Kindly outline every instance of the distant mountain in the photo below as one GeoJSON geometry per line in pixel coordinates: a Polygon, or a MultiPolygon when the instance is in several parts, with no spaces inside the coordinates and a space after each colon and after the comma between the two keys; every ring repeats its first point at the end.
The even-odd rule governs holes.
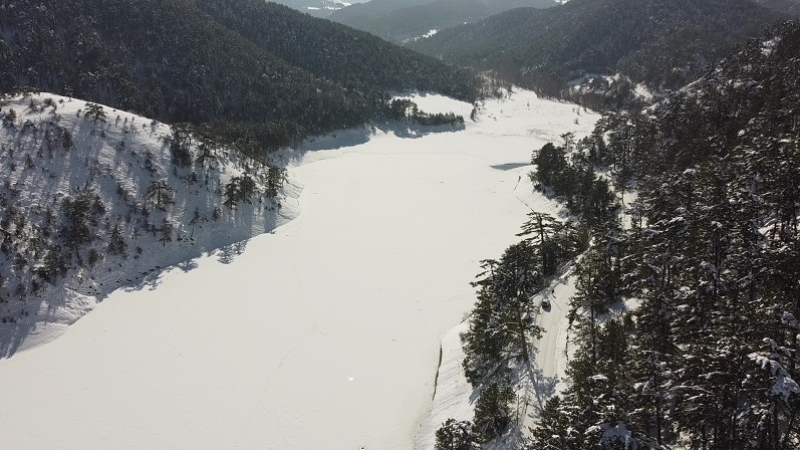
{"type": "Polygon", "coordinates": [[[373,36],[272,3],[256,0],[175,0],[166,2],[134,0],[82,0],[49,3],[46,7],[33,0],[0,1],[0,93],[26,86],[101,103],[168,123],[187,122],[251,152],[265,152],[302,140],[305,136],[362,124],[385,109],[389,90],[414,89],[437,92],[468,100],[474,98],[476,82],[468,73],[381,40],[373,36]]]}
{"type": "Polygon", "coordinates": [[[753,0],[757,3],[768,8],[772,9],[781,13],[787,13],[796,17],[800,14],[800,0],[753,0]]]}
{"type": "Polygon", "coordinates": [[[364,3],[355,3],[347,7],[333,13],[328,17],[330,20],[352,26],[351,24],[376,18],[398,10],[425,4],[433,3],[436,0],[372,0],[364,3]]]}
{"type": "Polygon", "coordinates": [[[297,10],[303,12],[307,13],[315,17],[326,17],[334,12],[342,9],[358,1],[320,0],[277,0],[275,3],[281,4],[297,10]]]}
{"type": "Polygon", "coordinates": [[[402,43],[424,35],[427,33],[476,21],[491,15],[493,10],[479,0],[438,0],[433,3],[401,9],[372,19],[353,21],[350,25],[354,27],[371,33],[393,42],[402,43]]]}
{"type": "Polygon", "coordinates": [[[410,43],[408,47],[453,63],[484,69],[491,69],[521,84],[532,86],[550,95],[558,95],[568,81],[590,73],[622,72],[655,88],[676,88],[697,77],[710,62],[716,60],[745,38],[756,35],[768,24],[777,18],[778,14],[747,0],[571,0],[565,4],[544,10],[519,9],[496,15],[479,22],[442,31],[431,37],[410,43]]]}
{"type": "Polygon", "coordinates": [[[546,8],[558,4],[553,0],[414,0],[389,3],[385,0],[373,0],[369,2],[351,6],[330,15],[330,19],[376,35],[393,42],[403,43],[443,29],[477,21],[495,14],[517,7],[529,7],[546,8]],[[424,1],[424,4],[408,5],[419,1],[424,1]]]}

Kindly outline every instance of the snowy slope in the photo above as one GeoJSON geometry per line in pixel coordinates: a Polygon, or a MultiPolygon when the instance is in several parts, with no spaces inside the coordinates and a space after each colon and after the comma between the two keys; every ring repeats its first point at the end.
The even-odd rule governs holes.
{"type": "MultiPolygon", "coordinates": [[[[445,351],[436,398],[459,389],[457,331],[449,331],[463,320],[475,300],[471,282],[481,259],[497,255],[512,242],[530,207],[558,208],[538,195],[520,195],[532,150],[568,131],[589,132],[598,116],[577,111],[576,106],[540,100],[524,90],[506,99],[486,102],[477,123],[469,122],[463,131],[412,129],[399,125],[343,132],[318,139],[298,151],[292,174],[304,187],[299,200],[302,213],[291,222],[243,244],[239,255],[229,260],[205,255],[160,274],[146,289],[117,291],[58,339],[0,362],[0,448],[62,448],[66,449],[143,448],[409,449],[428,421],[436,379],[441,339],[445,351]]],[[[451,110],[468,116],[473,106],[434,96],[414,96],[423,111],[451,110]]]]}
{"type": "MultiPolygon", "coordinates": [[[[45,93],[10,98],[0,106],[0,117],[6,118],[0,128],[0,169],[4,185],[0,187],[0,230],[6,234],[0,259],[0,316],[0,358],[56,337],[69,325],[117,288],[141,289],[149,287],[160,268],[181,263],[190,268],[190,259],[270,230],[297,215],[296,200],[285,198],[279,210],[273,200],[263,197],[263,183],[253,171],[261,193],[233,210],[222,206],[222,190],[232,177],[242,175],[245,165],[257,166],[224,148],[212,149],[207,163],[176,167],[172,162],[169,140],[174,134],[170,126],[100,105],[98,117],[87,113],[89,103],[45,93]],[[93,240],[74,252],[65,249],[63,228],[69,224],[64,215],[66,199],[79,197],[85,191],[105,211],[92,215],[91,233],[93,240]],[[36,274],[45,264],[49,244],[63,246],[57,253],[65,259],[66,272],[49,282],[36,274]],[[149,186],[162,179],[170,188],[172,203],[164,202],[163,211],[146,198],[149,186]],[[127,248],[122,254],[111,254],[107,243],[114,227],[118,227],[127,248]],[[92,252],[100,258],[92,265],[92,252]],[[220,216],[214,219],[215,208],[220,216]]],[[[192,158],[199,154],[196,142],[186,145],[192,158]]],[[[300,189],[290,184],[286,193],[296,197],[300,189]]]]}

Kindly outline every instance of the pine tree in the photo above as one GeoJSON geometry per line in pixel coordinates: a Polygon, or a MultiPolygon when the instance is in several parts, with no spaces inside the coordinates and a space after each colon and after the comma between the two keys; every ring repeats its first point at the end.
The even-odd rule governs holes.
{"type": "Polygon", "coordinates": [[[461,336],[465,357],[462,364],[466,378],[474,387],[478,387],[487,379],[504,370],[509,356],[507,351],[510,341],[510,334],[507,330],[505,319],[496,307],[496,299],[488,287],[482,287],[478,294],[478,299],[469,320],[469,330],[461,336]]]}
{"type": "Polygon", "coordinates": [[[173,226],[171,222],[166,218],[164,218],[161,227],[160,226],[161,238],[158,240],[161,241],[163,246],[167,246],[165,244],[172,241],[173,226]]]}
{"type": "Polygon", "coordinates": [[[145,197],[148,202],[161,211],[166,211],[169,205],[174,204],[174,192],[165,179],[153,181],[147,190],[145,197]]]}
{"type": "Polygon", "coordinates": [[[268,168],[267,179],[267,183],[266,196],[269,198],[275,198],[280,193],[287,178],[287,173],[285,168],[271,166],[268,168]]]}
{"type": "Polygon", "coordinates": [[[468,421],[456,421],[451,418],[446,421],[436,432],[436,437],[435,450],[477,450],[478,447],[475,441],[475,436],[473,430],[473,424],[468,421]]]}
{"type": "Polygon", "coordinates": [[[62,203],[62,208],[63,218],[61,230],[61,235],[67,248],[75,252],[78,257],[78,250],[82,247],[94,241],[95,236],[91,228],[94,217],[99,211],[95,205],[96,195],[93,191],[87,190],[78,190],[71,196],[64,199],[62,203]]]}
{"type": "Polygon", "coordinates": [[[484,444],[488,443],[501,436],[507,431],[513,420],[511,406],[516,397],[508,378],[501,378],[500,380],[494,381],[483,389],[475,407],[474,429],[479,441],[484,444]]]}
{"type": "Polygon", "coordinates": [[[113,255],[123,255],[127,256],[127,243],[124,238],[122,234],[121,230],[118,224],[116,224],[112,229],[109,239],[108,252],[113,255]]]}
{"type": "Polygon", "coordinates": [[[188,127],[176,125],[171,128],[173,133],[169,143],[171,159],[173,164],[179,167],[188,167],[192,161],[192,157],[190,148],[191,142],[191,137],[187,128],[188,127]]]}
{"type": "Polygon", "coordinates": [[[548,399],[537,423],[535,427],[530,430],[531,440],[527,448],[530,450],[549,449],[570,450],[580,450],[579,443],[583,440],[578,434],[578,430],[572,426],[570,419],[570,412],[563,409],[563,405],[560,397],[557,395],[548,399]]]}

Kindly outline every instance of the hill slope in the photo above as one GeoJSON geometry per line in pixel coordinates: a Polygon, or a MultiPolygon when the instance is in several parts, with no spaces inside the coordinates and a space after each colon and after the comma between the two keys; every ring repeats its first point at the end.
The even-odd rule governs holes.
{"type": "Polygon", "coordinates": [[[675,88],[696,77],[709,62],[718,59],[736,43],[757,33],[776,17],[775,13],[746,0],[572,0],[562,5],[544,10],[520,9],[493,16],[480,22],[443,31],[431,37],[409,44],[410,48],[439,57],[448,62],[485,69],[493,69],[520,83],[532,85],[551,95],[557,94],[568,80],[578,78],[588,72],[622,72],[653,87],[675,88]]]}
{"type": "MultiPolygon", "coordinates": [[[[202,254],[274,229],[296,215],[296,201],[281,194],[285,171],[275,168],[271,169],[236,152],[196,138],[181,129],[118,110],[49,93],[5,98],[0,104],[0,172],[4,180],[0,193],[0,358],[14,352],[20,344],[33,345],[75,320],[96,302],[88,297],[103,298],[118,287],[150,284],[161,267],[183,263],[202,254]],[[41,321],[46,322],[45,334],[25,342],[24,338],[41,321]]],[[[286,193],[295,197],[299,190],[288,184],[286,193]]]]}
{"type": "Polygon", "coordinates": [[[433,3],[436,0],[372,0],[367,2],[354,4],[333,13],[328,18],[333,21],[349,25],[361,21],[373,19],[395,11],[411,7],[433,3]]]}
{"type": "Polygon", "coordinates": [[[253,0],[196,0],[199,7],[228,28],[242,35],[262,49],[293,65],[304,69],[323,79],[331,80],[348,90],[357,90],[356,97],[383,93],[387,90],[416,89],[426,91],[434,91],[463,100],[474,100],[475,94],[473,81],[465,72],[445,66],[430,58],[385,42],[372,36],[326,20],[315,19],[288,8],[253,0]]]}
{"type": "Polygon", "coordinates": [[[592,139],[578,146],[606,167],[610,166],[618,187],[637,180],[638,199],[632,207],[637,217],[626,230],[614,221],[595,228],[596,242],[579,263],[580,284],[572,306],[577,312],[573,344],[578,348],[570,362],[571,385],[560,398],[547,403],[530,448],[586,449],[600,442],[604,447],[744,449],[794,450],[800,446],[800,367],[797,356],[800,349],[800,288],[800,150],[798,142],[800,23],[789,22],[776,25],[763,37],[749,41],[694,82],[643,111],[612,114],[602,119],[592,139]],[[575,430],[568,439],[562,431],[569,427],[575,430]],[[630,312],[618,306],[623,303],[634,307],[630,312]]]}
{"type": "Polygon", "coordinates": [[[393,42],[402,43],[422,36],[434,30],[439,30],[473,22],[510,9],[521,7],[547,8],[558,4],[552,0],[514,0],[502,1],[480,0],[436,0],[414,5],[404,2],[387,3],[380,0],[372,0],[371,2],[351,6],[331,15],[330,19],[376,35],[393,42]],[[370,10],[369,5],[375,3],[370,10]]]}
{"type": "Polygon", "coordinates": [[[27,86],[98,102],[170,123],[183,122],[206,126],[212,133],[257,153],[278,148],[313,134],[361,124],[382,110],[388,89],[410,89],[430,90],[465,99],[475,96],[471,76],[426,57],[395,47],[370,35],[303,14],[283,6],[257,0],[223,1],[78,0],[74,2],[57,2],[40,8],[38,2],[1,0],[0,11],[0,91],[27,86]]]}
{"type": "MultiPolygon", "coordinates": [[[[486,100],[476,122],[469,121],[463,130],[443,133],[376,133],[352,146],[353,137],[364,130],[353,130],[327,137],[326,151],[310,152],[291,173],[304,183],[300,217],[270,233],[250,240],[241,256],[205,256],[165,271],[142,288],[116,292],[56,341],[0,360],[0,399],[4,418],[0,428],[0,449],[230,449],[234,448],[295,450],[412,449],[417,425],[430,404],[442,333],[459,323],[475,298],[470,282],[478,268],[478,261],[518,239],[515,235],[530,206],[557,208],[543,196],[516,196],[532,148],[567,132],[588,133],[598,116],[566,103],[541,100],[528,91],[517,91],[509,98],[486,100]]],[[[432,95],[411,97],[426,111],[469,114],[474,105],[432,95]]]]}
{"type": "Polygon", "coordinates": [[[338,0],[279,0],[274,3],[283,4],[299,11],[307,13],[315,17],[326,17],[335,12],[348,6],[352,3],[358,3],[356,2],[346,2],[338,0]]]}
{"type": "Polygon", "coordinates": [[[438,0],[432,3],[400,9],[381,16],[369,19],[365,18],[343,22],[355,28],[366,31],[393,42],[405,42],[425,34],[433,30],[439,30],[479,20],[492,15],[492,9],[478,0],[438,0]]]}

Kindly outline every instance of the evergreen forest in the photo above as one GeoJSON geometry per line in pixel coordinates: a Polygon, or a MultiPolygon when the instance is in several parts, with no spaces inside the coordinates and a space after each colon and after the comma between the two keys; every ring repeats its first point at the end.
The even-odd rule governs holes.
{"type": "Polygon", "coordinates": [[[249,155],[262,159],[267,153],[302,141],[305,137],[363,124],[385,112],[391,90],[433,91],[471,102],[478,97],[478,83],[471,74],[380,40],[376,37],[272,3],[255,0],[175,0],[83,0],[48,3],[0,0],[0,93],[26,88],[80,98],[137,113],[167,123],[186,123],[219,142],[233,144],[249,155]]]}
{"type": "Polygon", "coordinates": [[[408,47],[456,64],[492,71],[498,76],[522,86],[531,88],[548,97],[568,97],[567,90],[570,81],[603,75],[621,74],[656,91],[679,88],[700,76],[709,64],[719,59],[748,37],[758,36],[763,29],[782,15],[789,14],[786,9],[771,9],[747,0],[571,0],[563,5],[546,9],[518,9],[495,15],[476,23],[444,30],[429,38],[409,43],[408,47]]]}
{"type": "Polygon", "coordinates": [[[541,332],[532,318],[547,313],[531,299],[568,260],[583,250],[574,270],[577,292],[571,300],[569,381],[562,393],[548,400],[522,446],[528,449],[733,449],[788,450],[800,447],[800,202],[800,148],[797,140],[800,67],[800,23],[786,22],[775,25],[762,37],[747,41],[692,84],[644,110],[620,111],[603,116],[592,135],[577,142],[567,135],[563,145],[548,144],[534,153],[535,170],[530,175],[536,187],[564,202],[571,215],[565,222],[533,212],[520,233],[524,240],[508,248],[499,261],[487,260],[477,282],[478,298],[467,333],[462,336],[466,356],[463,366],[470,383],[482,392],[473,422],[447,421],[437,433],[437,449],[471,449],[499,438],[507,439],[522,419],[513,414],[514,396],[504,395],[515,372],[530,370],[531,341],[541,332]],[[634,189],[639,197],[621,214],[618,195],[634,189]]]}

